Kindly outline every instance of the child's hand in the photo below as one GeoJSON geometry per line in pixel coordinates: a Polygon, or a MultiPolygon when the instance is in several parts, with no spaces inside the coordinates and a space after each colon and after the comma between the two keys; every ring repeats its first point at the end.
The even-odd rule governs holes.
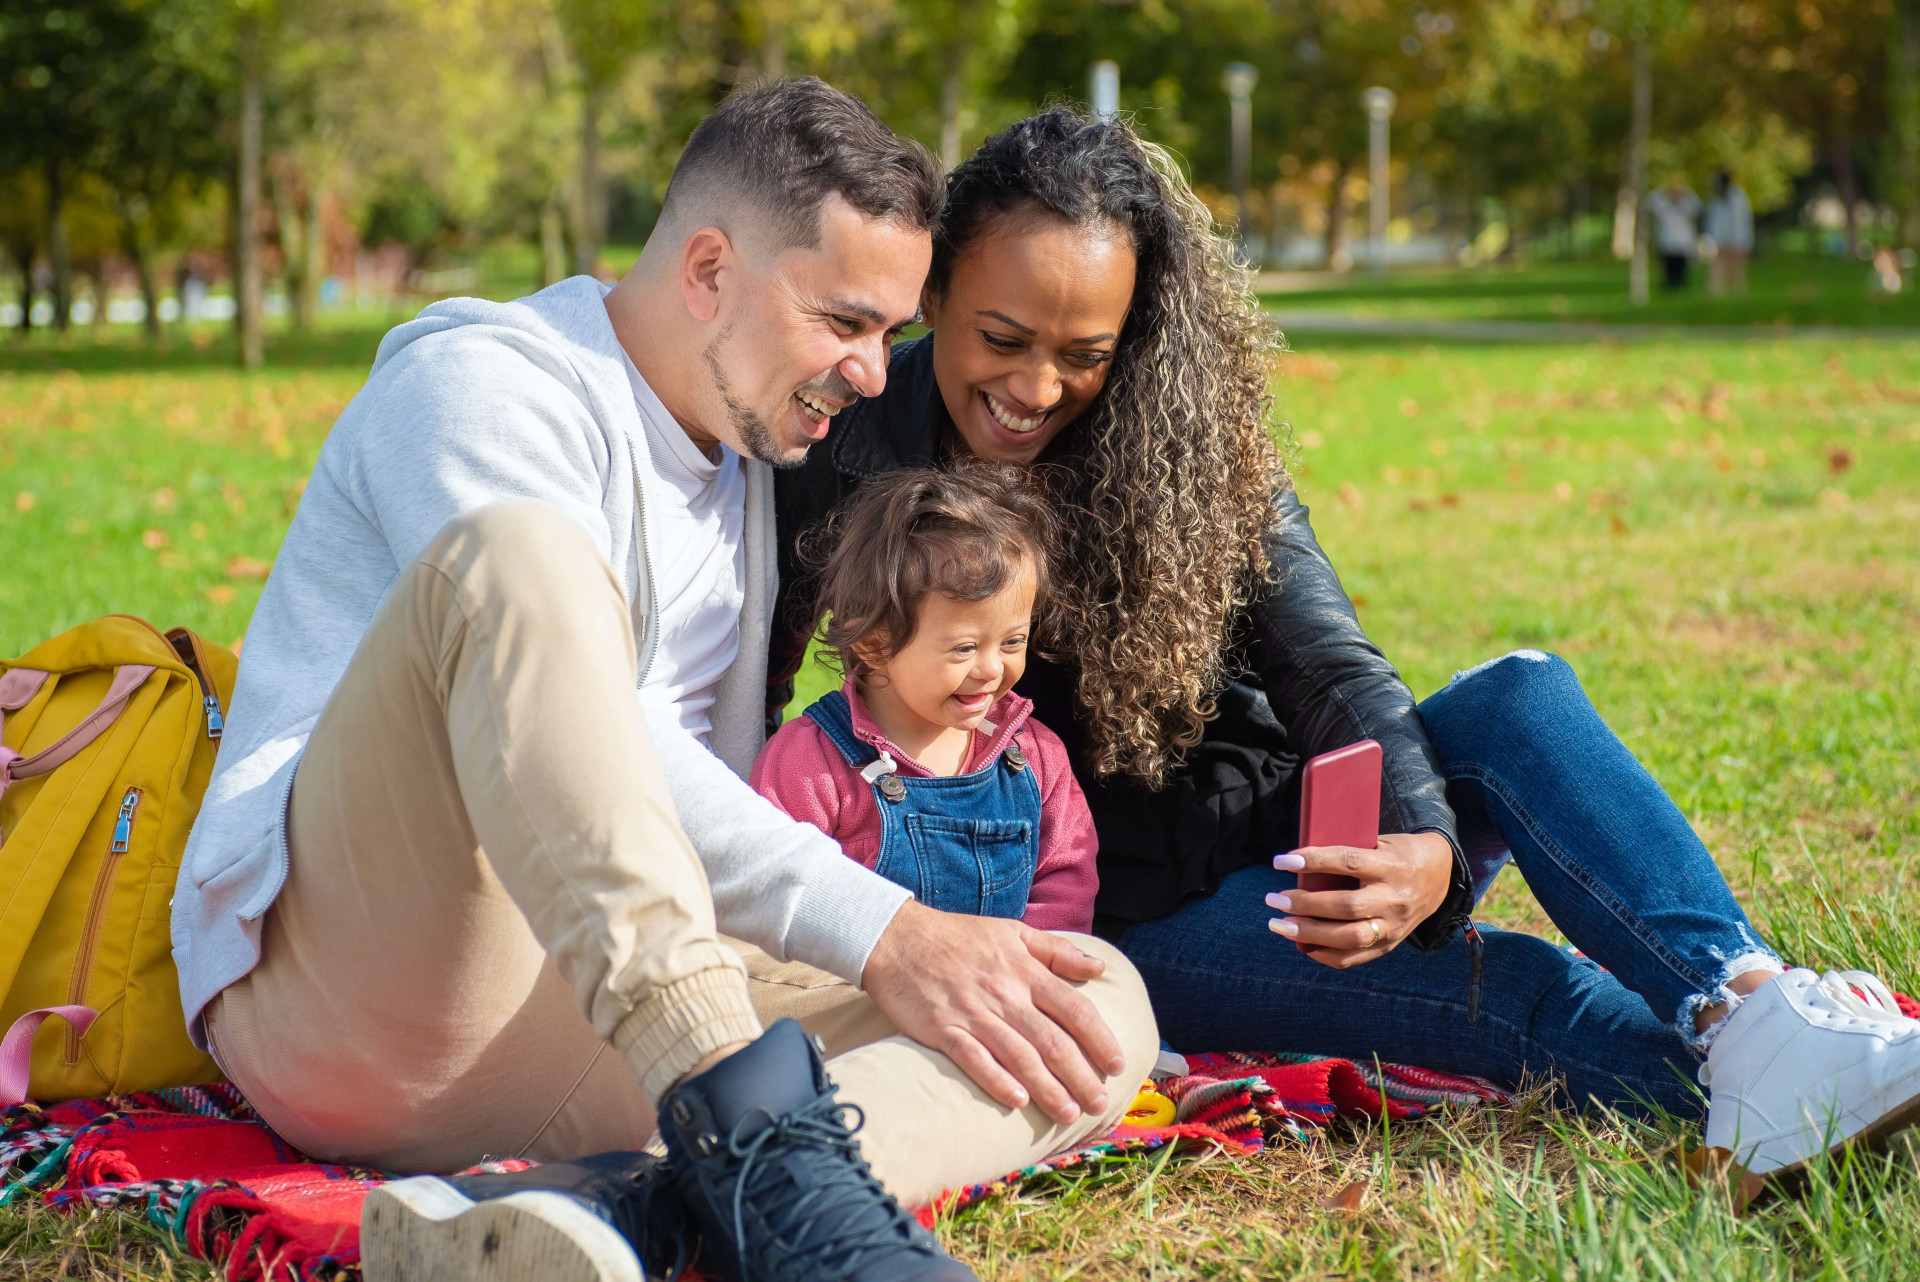
{"type": "Polygon", "coordinates": [[[1108,1102],[1103,1080],[1125,1067],[1120,1047],[1093,1004],[1071,984],[1098,976],[1104,964],[1064,939],[1012,920],[942,913],[911,901],[904,904],[874,948],[863,973],[862,986],[894,1025],[917,1041],[948,1056],[990,1096],[1009,1107],[1022,1108],[1031,1100],[1058,1124],[1069,1124],[1084,1111],[1099,1114],[1108,1102]]]}
{"type": "Polygon", "coordinates": [[[1266,905],[1286,915],[1270,920],[1270,929],[1294,942],[1302,953],[1339,970],[1376,959],[1393,950],[1442,904],[1451,883],[1454,854],[1446,838],[1435,833],[1381,835],[1378,848],[1370,850],[1342,846],[1306,847],[1273,858],[1276,870],[1345,877],[1357,882],[1357,888],[1304,889],[1268,894],[1266,905]]]}

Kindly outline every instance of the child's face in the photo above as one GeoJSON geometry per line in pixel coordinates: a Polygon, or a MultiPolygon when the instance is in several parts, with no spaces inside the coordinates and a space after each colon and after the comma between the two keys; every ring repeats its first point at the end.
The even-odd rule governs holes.
{"type": "Polygon", "coordinates": [[[1018,680],[1023,672],[1037,581],[1031,561],[1023,561],[1017,575],[996,596],[968,603],[934,591],[922,602],[917,629],[907,646],[873,669],[887,689],[887,699],[928,726],[972,731],[994,705],[1018,680]]]}

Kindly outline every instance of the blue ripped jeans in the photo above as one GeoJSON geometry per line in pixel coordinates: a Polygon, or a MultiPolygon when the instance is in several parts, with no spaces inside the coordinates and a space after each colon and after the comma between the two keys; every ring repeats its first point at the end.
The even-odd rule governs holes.
{"type": "MultiPolygon", "coordinates": [[[[1584,957],[1532,935],[1484,927],[1484,976],[1478,1019],[1468,1021],[1470,948],[1460,936],[1434,953],[1403,946],[1377,960],[1342,972],[1313,961],[1268,928],[1267,892],[1291,889],[1295,876],[1261,864],[1228,876],[1215,894],[1128,929],[1117,941],[1145,978],[1164,1037],[1178,1050],[1280,1050],[1409,1063],[1515,1085],[1526,1075],[1558,1074],[1575,1102],[1596,1100],[1634,1111],[1645,1101],[1687,1116],[1700,1112],[1692,1018],[1734,974],[1779,964],[1755,933],[1716,865],[1673,802],[1603,722],[1565,661],[1536,651],[1519,651],[1462,674],[1419,707],[1439,756],[1478,898],[1511,858],[1548,915],[1584,957]]],[[[1292,834],[1276,834],[1276,851],[1290,847],[1292,834]]]]}

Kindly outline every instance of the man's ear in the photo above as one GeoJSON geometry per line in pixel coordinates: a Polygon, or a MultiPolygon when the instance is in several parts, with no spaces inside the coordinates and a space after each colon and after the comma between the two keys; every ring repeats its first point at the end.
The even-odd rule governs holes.
{"type": "Polygon", "coordinates": [[[736,252],[727,234],[714,226],[704,226],[693,232],[682,245],[680,267],[680,285],[684,301],[690,314],[697,320],[704,322],[715,320],[720,308],[721,275],[736,264],[736,252]]]}

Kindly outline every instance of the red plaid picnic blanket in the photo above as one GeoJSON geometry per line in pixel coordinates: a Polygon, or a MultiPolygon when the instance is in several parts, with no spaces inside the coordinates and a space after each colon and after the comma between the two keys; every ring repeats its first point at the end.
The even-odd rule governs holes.
{"type": "MultiPolygon", "coordinates": [[[[357,1278],[359,1210],[367,1192],[392,1174],[313,1161],[276,1136],[232,1085],[220,1084],[0,1111],[0,1205],[31,1195],[55,1204],[140,1208],[189,1255],[221,1264],[229,1278],[318,1282],[357,1278]]],[[[1300,1056],[1235,1054],[1192,1056],[1187,1075],[1160,1082],[1155,1089],[1176,1105],[1172,1124],[1154,1127],[1121,1125],[1105,1136],[988,1183],[952,1190],[920,1214],[931,1225],[934,1214],[997,1196],[1059,1171],[1174,1145],[1253,1152],[1275,1135],[1302,1136],[1335,1116],[1412,1118],[1435,1106],[1503,1099],[1489,1083],[1399,1066],[1372,1066],[1300,1056]]],[[[514,1159],[475,1169],[519,1170],[533,1163],[514,1159]]]]}

